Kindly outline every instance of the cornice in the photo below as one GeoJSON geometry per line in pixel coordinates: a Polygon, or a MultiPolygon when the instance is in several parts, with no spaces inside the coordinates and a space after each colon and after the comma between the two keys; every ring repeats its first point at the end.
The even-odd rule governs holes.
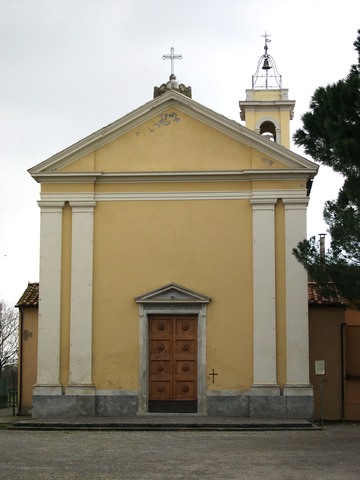
{"type": "Polygon", "coordinates": [[[314,177],[316,173],[315,169],[312,170],[303,168],[301,169],[270,169],[227,171],[194,171],[172,172],[96,172],[73,173],[69,172],[64,173],[52,172],[33,174],[33,178],[40,183],[55,183],[59,184],[84,183],[162,183],[166,182],[170,183],[177,182],[217,182],[231,181],[229,182],[264,180],[290,180],[303,179],[307,180],[314,177]]]}
{"type": "Polygon", "coordinates": [[[103,173],[97,180],[98,183],[148,183],[181,182],[221,182],[228,181],[232,182],[258,180],[273,180],[277,179],[282,180],[305,179],[312,178],[316,172],[312,172],[307,169],[275,169],[269,170],[265,169],[253,170],[249,169],[247,170],[225,171],[194,171],[172,172],[139,172],[103,173]]]}
{"type": "Polygon", "coordinates": [[[95,183],[101,176],[103,172],[57,172],[47,172],[35,173],[31,176],[39,183],[77,183],[75,184],[84,183],[95,183]]]}
{"type": "Polygon", "coordinates": [[[309,201],[308,200],[305,189],[284,190],[271,190],[268,189],[264,190],[205,191],[188,191],[166,192],[114,192],[90,193],[65,192],[63,193],[42,193],[40,202],[49,205],[57,205],[68,201],[71,205],[78,206],[76,205],[95,206],[95,202],[128,201],[158,201],[221,200],[249,200],[253,204],[276,203],[277,199],[281,198],[286,205],[291,205],[309,201]]]}

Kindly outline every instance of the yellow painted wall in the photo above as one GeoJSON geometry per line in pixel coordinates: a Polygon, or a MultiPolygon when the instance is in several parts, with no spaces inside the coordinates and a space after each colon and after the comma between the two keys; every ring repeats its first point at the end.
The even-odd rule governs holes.
{"type": "MultiPolygon", "coordinates": [[[[41,183],[41,193],[53,193],[57,192],[70,193],[74,192],[81,193],[89,193],[93,192],[94,188],[94,183],[90,182],[85,183],[41,183]]],[[[81,158],[79,161],[81,165],[81,158]]]]}
{"type": "Polygon", "coordinates": [[[169,109],[125,133],[110,143],[99,148],[93,153],[63,167],[61,172],[112,172],[120,170],[126,172],[173,171],[235,170],[255,168],[287,168],[273,158],[266,157],[252,148],[202,122],[195,119],[177,109],[169,109]],[[154,145],[158,154],[154,155],[154,145]]]}
{"type": "Polygon", "coordinates": [[[21,330],[20,335],[20,350],[19,361],[21,365],[20,371],[21,373],[20,394],[20,414],[27,414],[32,407],[32,391],[37,379],[37,356],[38,334],[38,310],[37,306],[32,307],[20,308],[22,320],[20,326],[21,330]]]}
{"type": "Polygon", "coordinates": [[[99,171],[116,171],[121,163],[121,171],[170,171],[174,170],[183,171],[201,171],[210,169],[219,170],[234,170],[242,168],[250,168],[251,164],[250,148],[205,124],[194,119],[182,112],[175,109],[166,111],[136,128],[126,133],[113,142],[96,150],[95,169],[99,171]],[[154,145],[156,145],[156,154],[154,157],[154,145]]]}
{"type": "Polygon", "coordinates": [[[95,171],[95,160],[96,150],[95,150],[75,161],[77,162],[71,162],[65,165],[61,170],[63,172],[91,172],[95,171]]]}
{"type": "Polygon", "coordinates": [[[136,390],[138,378],[138,306],[134,300],[136,296],[171,282],[177,283],[210,296],[213,300],[208,308],[207,343],[207,357],[209,368],[217,368],[219,381],[214,387],[228,389],[249,386],[252,376],[252,332],[251,269],[251,238],[249,234],[251,226],[251,209],[247,201],[160,201],[152,202],[104,202],[97,205],[95,219],[94,286],[94,381],[98,389],[122,388],[136,390]]]}

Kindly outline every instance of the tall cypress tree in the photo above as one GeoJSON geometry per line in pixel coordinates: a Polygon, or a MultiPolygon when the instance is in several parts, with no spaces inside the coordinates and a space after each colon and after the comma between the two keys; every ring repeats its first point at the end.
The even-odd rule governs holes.
{"type": "Polygon", "coordinates": [[[323,215],[331,237],[330,248],[323,257],[317,247],[315,237],[300,242],[293,252],[298,260],[303,264],[313,279],[323,285],[326,292],[331,284],[355,307],[360,308],[360,29],[354,44],[359,60],[351,68],[346,78],[325,87],[319,87],[313,94],[310,105],[310,110],[302,116],[303,127],[295,132],[294,137],[295,143],[303,147],[306,153],[316,161],[331,167],[344,176],[344,184],[336,200],[326,202],[323,215]]]}

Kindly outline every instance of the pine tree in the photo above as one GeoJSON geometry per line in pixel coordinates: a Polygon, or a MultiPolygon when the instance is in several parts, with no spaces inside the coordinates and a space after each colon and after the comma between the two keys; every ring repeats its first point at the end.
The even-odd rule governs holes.
{"type": "Polygon", "coordinates": [[[302,116],[303,127],[295,132],[294,139],[296,144],[302,146],[306,153],[316,161],[331,167],[344,176],[344,184],[336,200],[326,202],[323,215],[331,237],[330,248],[323,257],[316,245],[315,237],[300,242],[293,252],[298,260],[302,263],[314,280],[325,286],[334,285],[352,306],[360,308],[360,29],[354,45],[358,55],[358,63],[352,66],[346,78],[325,87],[319,87],[312,96],[310,110],[302,116]]]}

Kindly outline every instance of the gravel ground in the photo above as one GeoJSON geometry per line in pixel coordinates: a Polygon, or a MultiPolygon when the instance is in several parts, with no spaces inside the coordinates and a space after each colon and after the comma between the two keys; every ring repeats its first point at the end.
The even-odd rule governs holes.
{"type": "Polygon", "coordinates": [[[79,431],[59,432],[0,430],[0,479],[13,480],[28,479],[84,479],[88,480],[121,479],[167,480],[172,479],[234,479],[299,480],[325,479],[360,480],[360,424],[350,424],[328,425],[321,431],[214,432],[187,431],[171,432],[83,432],[79,431]]]}

